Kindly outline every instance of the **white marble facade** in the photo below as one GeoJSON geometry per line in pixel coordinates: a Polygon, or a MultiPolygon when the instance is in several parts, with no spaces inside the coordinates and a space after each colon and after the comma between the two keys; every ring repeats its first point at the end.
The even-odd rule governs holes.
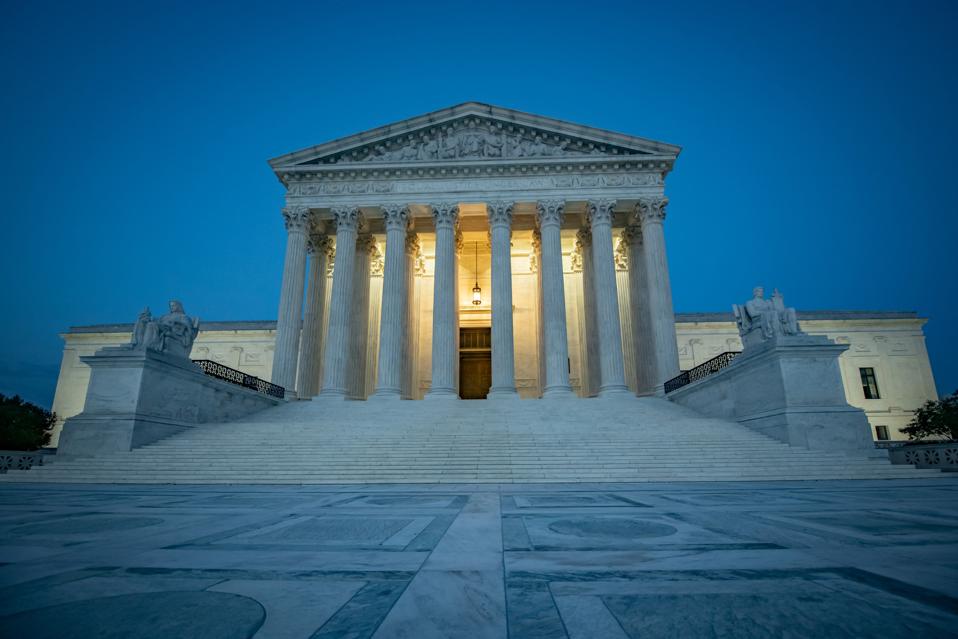
{"type": "MultiPolygon", "coordinates": [[[[275,158],[270,163],[287,192],[281,218],[287,232],[277,323],[204,323],[192,357],[212,359],[281,385],[294,396],[346,399],[455,399],[459,391],[459,329],[473,327],[491,328],[491,398],[662,394],[662,384],[680,371],[725,351],[741,348],[732,318],[676,323],[672,305],[665,241],[665,180],[681,149],[671,145],[477,103],[467,103],[275,158]],[[482,289],[482,304],[471,304],[475,283],[482,289]]],[[[831,320],[826,331],[840,341],[861,338],[858,319],[878,331],[842,357],[848,403],[862,405],[857,367],[882,357],[902,373],[883,373],[885,392],[868,416],[896,436],[907,411],[935,394],[918,318],[873,317],[831,320]]],[[[77,358],[126,331],[93,327],[69,332],[54,408],[62,419],[80,411],[88,374],[77,358]]]]}

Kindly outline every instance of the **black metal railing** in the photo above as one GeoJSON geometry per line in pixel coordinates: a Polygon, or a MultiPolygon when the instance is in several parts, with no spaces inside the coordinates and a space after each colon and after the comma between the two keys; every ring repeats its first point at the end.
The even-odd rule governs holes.
{"type": "Polygon", "coordinates": [[[285,398],[285,389],[281,386],[274,384],[211,360],[193,360],[193,362],[200,366],[206,375],[273,397],[281,399],[285,398]]]}
{"type": "Polygon", "coordinates": [[[665,382],[664,387],[665,392],[668,393],[696,381],[704,378],[728,366],[736,356],[740,354],[740,350],[733,352],[725,352],[691,369],[684,371],[677,376],[665,382]]]}

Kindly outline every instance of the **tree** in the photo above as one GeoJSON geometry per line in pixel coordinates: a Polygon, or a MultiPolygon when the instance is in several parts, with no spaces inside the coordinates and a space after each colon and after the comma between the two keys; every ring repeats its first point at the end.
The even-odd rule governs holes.
{"type": "Polygon", "coordinates": [[[56,419],[55,414],[40,407],[25,401],[18,396],[8,397],[0,393],[0,449],[11,450],[35,450],[49,443],[56,419]]]}
{"type": "Polygon", "coordinates": [[[929,401],[915,411],[912,421],[900,431],[907,435],[912,440],[920,440],[926,438],[947,438],[953,440],[958,440],[958,389],[953,393],[937,401],[929,401]]]}

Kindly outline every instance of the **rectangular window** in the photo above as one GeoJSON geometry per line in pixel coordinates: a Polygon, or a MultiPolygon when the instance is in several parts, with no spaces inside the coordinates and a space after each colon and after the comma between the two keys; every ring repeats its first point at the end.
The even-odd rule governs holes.
{"type": "Polygon", "coordinates": [[[860,375],[865,399],[880,399],[880,396],[874,369],[869,367],[870,368],[860,368],[860,375]]]}
{"type": "Polygon", "coordinates": [[[887,426],[881,425],[876,425],[875,428],[877,440],[884,441],[889,440],[889,435],[887,426]]]}

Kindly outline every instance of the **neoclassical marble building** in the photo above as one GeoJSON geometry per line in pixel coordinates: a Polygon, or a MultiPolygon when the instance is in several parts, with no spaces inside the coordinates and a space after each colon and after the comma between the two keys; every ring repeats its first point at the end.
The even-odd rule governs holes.
{"type": "MultiPolygon", "coordinates": [[[[673,315],[664,235],[666,211],[665,180],[680,150],[675,146],[476,103],[467,103],[272,159],[271,166],[287,190],[282,216],[288,234],[277,322],[206,322],[193,346],[193,359],[212,359],[280,385],[299,398],[399,399],[516,398],[661,394],[664,381],[723,352],[742,349],[731,313],[673,315]]],[[[803,329],[852,344],[840,360],[848,403],[865,409],[879,437],[879,425],[896,439],[909,411],[936,395],[919,318],[913,313],[800,313],[803,329]],[[863,397],[862,369],[876,373],[882,399],[863,397]]],[[[79,327],[64,335],[66,344],[54,408],[62,420],[81,411],[89,374],[78,357],[129,339],[129,325],[79,327]]]]}
{"type": "MultiPolygon", "coordinates": [[[[544,397],[571,395],[568,323],[571,302],[563,260],[563,244],[576,246],[570,257],[583,285],[578,310],[585,322],[588,393],[603,396],[628,393],[616,270],[616,237],[621,233],[629,265],[628,285],[636,363],[630,373],[639,394],[661,393],[664,382],[680,372],[663,227],[666,207],[665,180],[679,152],[679,147],[477,103],[468,103],[278,157],[269,163],[287,190],[283,215],[288,233],[272,373],[274,382],[301,397],[418,398],[409,363],[426,355],[428,376],[424,399],[459,398],[461,386],[474,386],[484,367],[461,359],[462,328],[489,329],[489,398],[518,397],[517,367],[539,369],[544,397]],[[370,272],[381,239],[385,245],[375,381],[371,392],[361,384],[370,343],[367,324],[370,272]],[[476,270],[480,243],[489,245],[488,306],[484,313],[467,312],[473,299],[461,289],[468,248],[474,247],[476,270]],[[517,345],[516,324],[531,321],[535,328],[526,344],[517,345]],[[433,259],[420,273],[432,275],[416,284],[416,270],[425,253],[433,259]],[[523,288],[514,286],[517,270],[535,273],[523,288]],[[532,264],[516,265],[517,242],[532,264]],[[322,273],[333,263],[329,300],[322,273]],[[413,333],[418,321],[431,327],[419,341],[413,333]]],[[[479,272],[469,274],[480,290],[479,272]]],[[[486,343],[478,330],[475,343],[486,343]]]]}

